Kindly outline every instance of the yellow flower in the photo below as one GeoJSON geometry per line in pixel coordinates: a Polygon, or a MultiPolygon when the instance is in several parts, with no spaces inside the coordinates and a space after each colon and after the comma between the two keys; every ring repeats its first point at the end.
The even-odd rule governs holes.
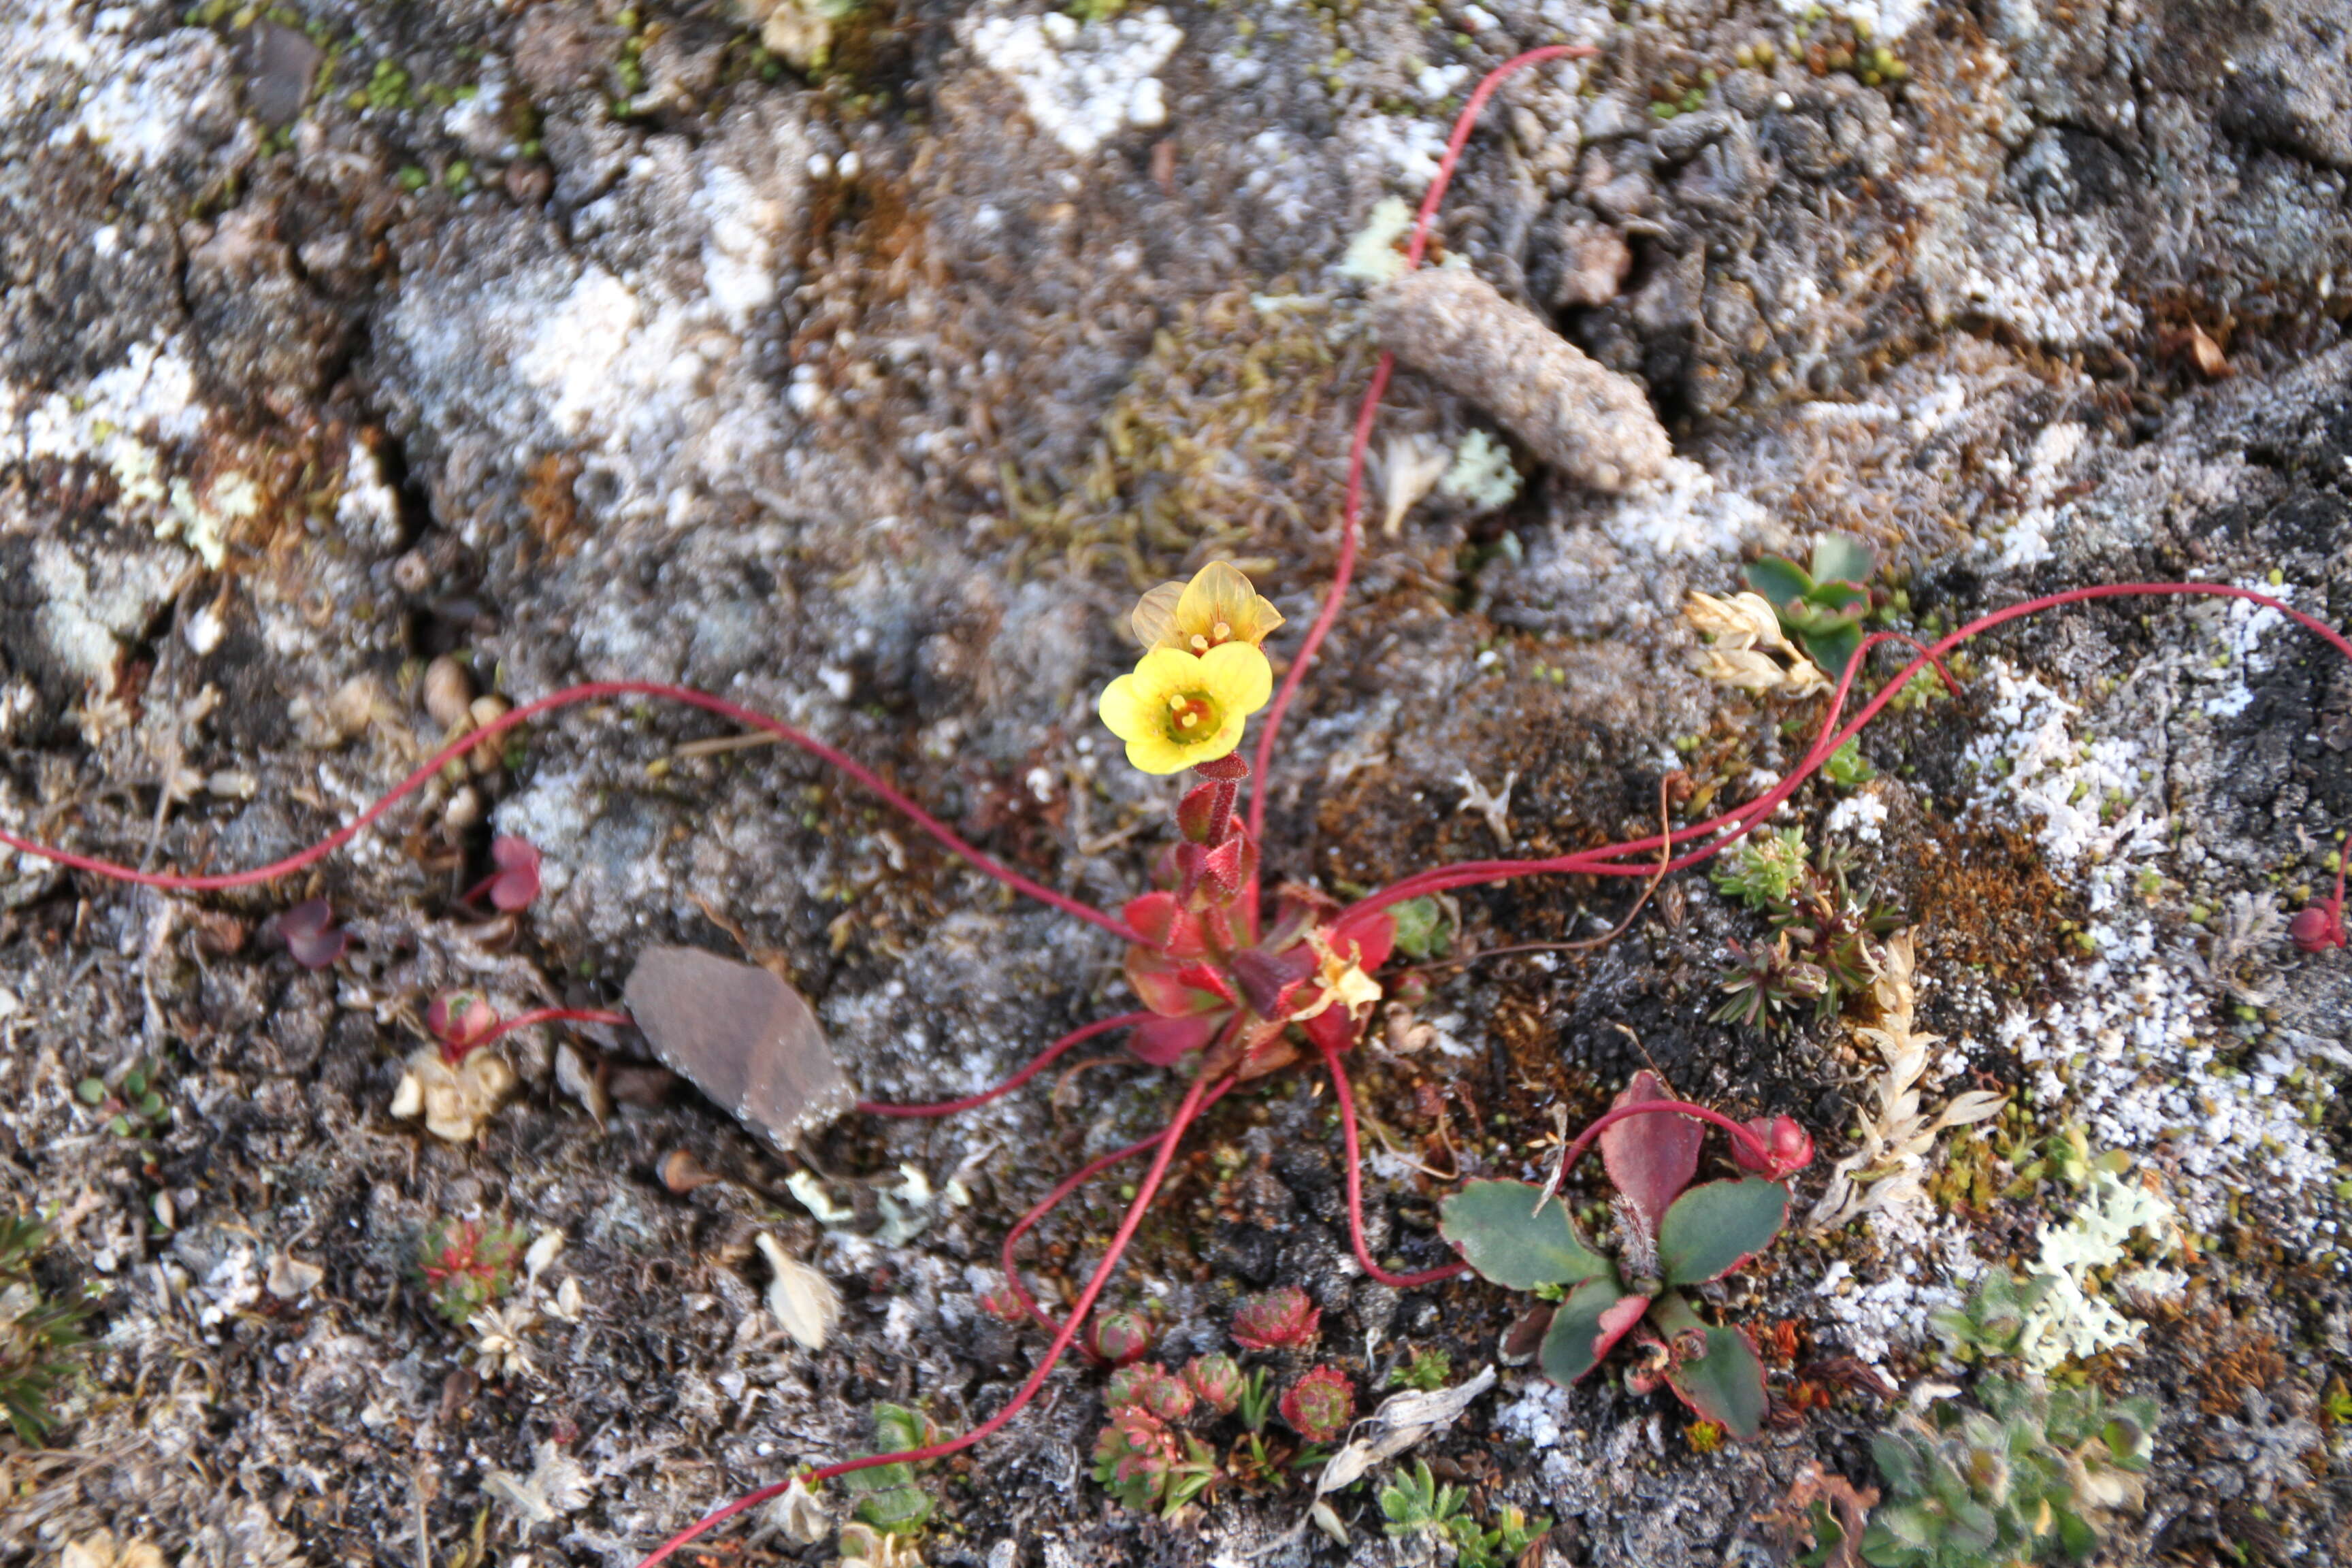
{"type": "Polygon", "coordinates": [[[1248,578],[1230,563],[1216,562],[1206,566],[1188,584],[1166,583],[1148,592],[1138,604],[1129,622],[1136,636],[1147,649],[1167,648],[1200,656],[1231,642],[1256,646],[1281,626],[1283,618],[1268,599],[1257,595],[1248,578]]]}
{"type": "Polygon", "coordinates": [[[1254,644],[1235,641],[1214,647],[1197,658],[1164,647],[1147,650],[1132,673],[1115,679],[1102,693],[1097,709],[1105,723],[1126,742],[1129,763],[1145,772],[1162,775],[1226,756],[1238,746],[1246,717],[1267,703],[1273,681],[1268,662],[1254,644]]]}

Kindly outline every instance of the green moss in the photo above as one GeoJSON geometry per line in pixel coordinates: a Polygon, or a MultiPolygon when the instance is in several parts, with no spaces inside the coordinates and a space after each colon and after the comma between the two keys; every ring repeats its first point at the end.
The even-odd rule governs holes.
{"type": "Polygon", "coordinates": [[[1160,331],[1102,418],[1093,447],[1083,464],[1040,474],[1001,468],[1006,509],[1025,572],[1054,564],[1077,574],[1115,566],[1139,589],[1172,575],[1187,558],[1225,555],[1249,567],[1244,552],[1286,525],[1304,539],[1337,500],[1330,475],[1345,452],[1346,412],[1337,395],[1346,380],[1345,337],[1334,330],[1328,302],[1284,291],[1235,289],[1181,308],[1175,321],[1160,331]]]}

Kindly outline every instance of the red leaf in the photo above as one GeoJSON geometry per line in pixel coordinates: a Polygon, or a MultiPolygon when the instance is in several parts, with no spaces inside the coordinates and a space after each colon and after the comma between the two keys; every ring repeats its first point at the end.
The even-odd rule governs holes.
{"type": "Polygon", "coordinates": [[[1170,1067],[1192,1052],[1205,1048],[1230,1015],[1220,1012],[1179,1016],[1159,1016],[1134,1028],[1129,1038],[1129,1052],[1151,1066],[1170,1067]]]}
{"type": "Polygon", "coordinates": [[[519,837],[499,836],[493,838],[490,847],[492,861],[500,868],[488,883],[488,897],[492,906],[501,911],[512,912],[528,907],[541,893],[541,854],[532,845],[519,837]]]}
{"type": "Polygon", "coordinates": [[[277,919],[277,931],[293,960],[303,967],[314,970],[329,967],[348,950],[350,934],[335,926],[331,906],[323,897],[304,901],[283,911],[277,919]]]}
{"type": "MultiPolygon", "coordinates": [[[[1630,1117],[1604,1130],[1599,1140],[1607,1172],[1654,1243],[1662,1215],[1695,1176],[1705,1130],[1701,1123],[1680,1115],[1663,1113],[1630,1117]]],[[[1613,1102],[1614,1106],[1676,1099],[1654,1072],[1641,1070],[1613,1102]]]]}

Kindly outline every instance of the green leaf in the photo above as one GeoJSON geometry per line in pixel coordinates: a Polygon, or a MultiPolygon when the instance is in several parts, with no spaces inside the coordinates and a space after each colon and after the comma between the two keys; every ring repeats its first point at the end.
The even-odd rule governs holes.
{"type": "Polygon", "coordinates": [[[109,1131],[118,1137],[128,1137],[131,1132],[131,1126],[126,1117],[119,1113],[110,1117],[107,1124],[109,1131]]]}
{"type": "Polygon", "coordinates": [[[1815,583],[1824,584],[1834,583],[1866,584],[1877,570],[1874,552],[1867,544],[1842,533],[1826,533],[1816,539],[1812,552],[1811,575],[1815,583]]]}
{"type": "Polygon", "coordinates": [[[919,1531],[934,1511],[936,1500],[920,1486],[903,1485],[866,1494],[856,1505],[854,1517],[876,1529],[890,1534],[911,1534],[919,1531]]]}
{"type": "Polygon", "coordinates": [[[138,1109],[142,1115],[150,1120],[160,1120],[164,1109],[164,1103],[159,1093],[150,1089],[139,1102],[138,1109]]]}
{"type": "Polygon", "coordinates": [[[2058,1536],[2063,1548],[2070,1557],[2079,1560],[2088,1557],[2096,1548],[2099,1538],[2096,1530],[2077,1514],[2066,1510],[2056,1510],[2055,1516],[2058,1536]]]}
{"type": "Polygon", "coordinates": [[[1759,1434],[1768,1405],[1763,1369],[1756,1352],[1743,1332],[1734,1328],[1714,1327],[1704,1330],[1705,1352],[1669,1368],[1666,1378],[1677,1395],[1697,1414],[1722,1426],[1731,1435],[1742,1440],[1754,1440],[1759,1434]]]}
{"type": "Polygon", "coordinates": [[[137,1100],[147,1092],[147,1079],[143,1071],[133,1069],[124,1078],[123,1086],[126,1100],[137,1100]]]}
{"type": "Polygon", "coordinates": [[[1906,1436],[1881,1432],[1871,1438],[1871,1447],[1874,1459],[1892,1493],[1915,1497],[1925,1488],[1926,1477],[1920,1457],[1911,1439],[1906,1436]]]}
{"type": "Polygon", "coordinates": [[[1648,1311],[1648,1298],[1624,1292],[1612,1268],[1604,1276],[1584,1283],[1558,1310],[1538,1350],[1538,1363],[1548,1377],[1565,1387],[1590,1373],[1600,1360],[1648,1311]]]}
{"type": "Polygon", "coordinates": [[[1832,631],[1804,634],[1799,638],[1808,656],[1833,681],[1841,678],[1861,646],[1864,635],[1857,626],[1845,625],[1832,631]]]}
{"type": "Polygon", "coordinates": [[[1451,943],[1444,910],[1433,897],[1405,900],[1389,910],[1395,923],[1394,947],[1408,958],[1419,961],[1444,955],[1451,943]]]}
{"type": "Polygon", "coordinates": [[[1536,1207],[1541,1189],[1530,1184],[1509,1181],[1473,1181],[1441,1205],[1441,1234],[1460,1249],[1472,1268],[1484,1278],[1514,1289],[1529,1289],[1541,1285],[1579,1285],[1612,1272],[1608,1260],[1581,1245],[1557,1197],[1544,1199],[1540,1210],[1536,1207]]]}
{"type": "MultiPolygon", "coordinates": [[[[1872,1513],[1864,1531],[1862,1545],[1863,1559],[1874,1568],[1925,1568],[1934,1561],[1931,1552],[1903,1533],[1906,1529],[1919,1527],[1913,1510],[1882,1507],[1872,1513]]],[[[1917,1528],[1916,1541],[1924,1542],[1927,1537],[1924,1528],[1917,1528]]]]}
{"type": "Polygon", "coordinates": [[[1815,585],[1813,577],[1795,563],[1779,557],[1767,556],[1747,566],[1744,574],[1749,586],[1779,609],[1802,599],[1815,585]]]}
{"type": "Polygon", "coordinates": [[[1785,1220],[1790,1197],[1785,1185],[1757,1177],[1706,1184],[1687,1191],[1669,1207],[1660,1225],[1658,1240],[1662,1278],[1669,1285],[1693,1285],[1721,1278],[1770,1245],[1785,1220]]]}
{"type": "Polygon", "coordinates": [[[85,1079],[77,1083],[76,1094],[85,1104],[95,1107],[102,1103],[108,1096],[103,1081],[93,1077],[85,1079]]]}

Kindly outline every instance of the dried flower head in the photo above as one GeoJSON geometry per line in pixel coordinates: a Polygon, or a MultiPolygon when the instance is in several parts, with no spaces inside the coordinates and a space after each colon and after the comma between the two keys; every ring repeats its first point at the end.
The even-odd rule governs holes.
{"type": "Polygon", "coordinates": [[[537,1318],[531,1310],[522,1306],[493,1306],[475,1314],[469,1324],[476,1339],[477,1371],[487,1380],[515,1375],[530,1375],[534,1370],[528,1354],[526,1339],[537,1318]]]}
{"type": "Polygon", "coordinates": [[[1694,590],[1684,616],[1693,627],[1711,639],[1702,657],[1699,673],[1711,679],[1759,693],[1779,689],[1801,696],[1828,687],[1825,674],[1784,636],[1774,606],[1759,594],[1748,590],[1724,601],[1694,590]]]}
{"type": "Polygon", "coordinates": [[[1164,775],[1230,755],[1238,745],[1247,717],[1266,704],[1272,690],[1271,666],[1254,644],[1234,640],[1213,647],[1198,658],[1162,647],[1147,651],[1132,673],[1115,679],[1104,691],[1098,703],[1101,719],[1127,745],[1128,761],[1141,771],[1164,775]]]}
{"type": "Polygon", "coordinates": [[[1139,602],[1129,620],[1136,637],[1148,649],[1164,648],[1201,656],[1220,646],[1238,642],[1256,647],[1281,625],[1284,618],[1268,600],[1256,594],[1247,576],[1227,563],[1216,562],[1205,566],[1187,584],[1170,582],[1150,590],[1139,602]]]}

